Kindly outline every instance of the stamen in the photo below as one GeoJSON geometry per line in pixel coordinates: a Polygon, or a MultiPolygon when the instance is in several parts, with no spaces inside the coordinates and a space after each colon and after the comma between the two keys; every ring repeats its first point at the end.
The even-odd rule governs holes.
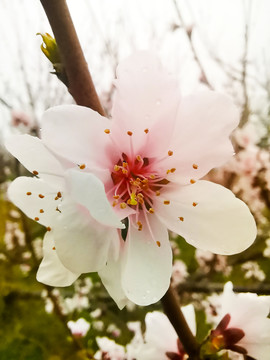
{"type": "Polygon", "coordinates": [[[193,202],[192,206],[193,205],[195,207],[199,204],[197,202],[193,202]]]}
{"type": "Polygon", "coordinates": [[[103,131],[107,134],[110,134],[110,129],[106,129],[103,131]]]}
{"type": "Polygon", "coordinates": [[[127,135],[132,136],[134,134],[130,131],[127,131],[127,135]]]}
{"type": "Polygon", "coordinates": [[[153,208],[149,208],[149,213],[153,214],[155,212],[153,208]]]}
{"type": "Polygon", "coordinates": [[[124,202],[122,202],[121,204],[120,202],[120,207],[121,209],[125,209],[127,206],[128,205],[124,202]]]}
{"type": "Polygon", "coordinates": [[[158,246],[159,248],[161,245],[160,241],[156,241],[156,243],[158,246]]]}
{"type": "Polygon", "coordinates": [[[35,221],[39,221],[39,217],[35,217],[34,219],[35,221]]]}
{"type": "Polygon", "coordinates": [[[179,220],[183,222],[184,220],[184,218],[183,217],[179,217],[179,220]]]}
{"type": "Polygon", "coordinates": [[[44,210],[42,209],[40,209],[40,213],[44,213],[44,210]]]}
{"type": "Polygon", "coordinates": [[[39,174],[38,171],[34,170],[32,173],[35,175],[38,175],[39,174]]]}
{"type": "Polygon", "coordinates": [[[196,164],[194,164],[192,165],[194,169],[198,169],[198,165],[196,164]]]}
{"type": "Polygon", "coordinates": [[[44,197],[45,196],[41,194],[37,195],[39,196],[39,198],[43,199],[44,197]]]}
{"type": "Polygon", "coordinates": [[[137,223],[138,227],[138,231],[141,231],[142,230],[142,226],[143,226],[141,222],[139,220],[137,223]]]}
{"type": "Polygon", "coordinates": [[[190,183],[193,184],[197,182],[193,179],[190,179],[190,183]]]}
{"type": "Polygon", "coordinates": [[[26,195],[30,196],[31,194],[32,196],[32,192],[27,192],[26,195]]]}
{"type": "Polygon", "coordinates": [[[164,200],[164,204],[167,205],[171,204],[170,203],[170,201],[168,200],[164,200]]]}
{"type": "Polygon", "coordinates": [[[47,229],[47,231],[51,231],[51,227],[48,226],[47,229]]]}
{"type": "Polygon", "coordinates": [[[149,129],[147,128],[143,131],[147,134],[149,131],[149,129]]]}
{"type": "Polygon", "coordinates": [[[86,166],[85,164],[81,164],[80,166],[79,164],[79,168],[83,170],[84,168],[85,170],[86,166]]]}
{"type": "Polygon", "coordinates": [[[173,151],[169,150],[168,152],[168,156],[172,156],[173,155],[173,151]]]}

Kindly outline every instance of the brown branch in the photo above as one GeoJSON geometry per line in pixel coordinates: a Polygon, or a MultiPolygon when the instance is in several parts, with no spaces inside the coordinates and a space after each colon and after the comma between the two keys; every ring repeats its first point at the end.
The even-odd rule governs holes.
{"type": "Polygon", "coordinates": [[[169,319],[175,330],[185,350],[188,354],[190,360],[200,360],[199,354],[200,348],[199,344],[196,339],[192,333],[182,312],[179,303],[177,300],[176,295],[174,291],[170,285],[168,290],[164,296],[161,300],[162,305],[165,313],[169,319]]]}
{"type": "Polygon", "coordinates": [[[78,105],[82,105],[90,108],[98,112],[102,115],[105,114],[98,97],[85,59],[71,18],[67,5],[65,0],[40,0],[45,11],[49,21],[61,54],[61,59],[67,75],[68,81],[68,90],[78,105]]]}

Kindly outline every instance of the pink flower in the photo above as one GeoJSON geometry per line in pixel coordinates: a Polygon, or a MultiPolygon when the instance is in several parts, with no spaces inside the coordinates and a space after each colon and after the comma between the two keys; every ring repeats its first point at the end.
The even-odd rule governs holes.
{"type": "Polygon", "coordinates": [[[233,292],[233,286],[231,282],[225,284],[223,293],[220,297],[214,296],[209,298],[212,305],[215,309],[217,315],[212,320],[218,327],[213,332],[212,337],[217,336],[219,342],[223,343],[225,348],[233,350],[240,353],[244,353],[259,360],[268,360],[270,351],[270,320],[268,317],[270,306],[270,296],[260,296],[250,293],[241,293],[237,294],[233,292]]]}
{"type": "Polygon", "coordinates": [[[233,148],[229,138],[231,132],[238,124],[238,112],[228,97],[211,91],[207,91],[181,98],[176,82],[161,66],[157,58],[147,52],[140,52],[130,57],[119,65],[117,72],[116,88],[111,121],[88,108],[74,105],[60,106],[47,110],[42,119],[42,140],[25,135],[11,138],[7,143],[7,147],[37,178],[22,177],[15,180],[9,188],[9,198],[30,217],[48,227],[50,231],[44,237],[44,258],[38,271],[38,280],[53,285],[64,286],[69,284],[82,273],[98,270],[105,286],[120,307],[124,306],[127,298],[140,305],[147,305],[159,300],[168,289],[172,268],[172,255],[167,228],[182,235],[189,243],[199,248],[222,254],[233,254],[244,250],[254,241],[256,234],[255,222],[246,205],[234,196],[232,192],[222,186],[205,181],[197,181],[214,167],[221,165],[233,155],[233,148]]]}

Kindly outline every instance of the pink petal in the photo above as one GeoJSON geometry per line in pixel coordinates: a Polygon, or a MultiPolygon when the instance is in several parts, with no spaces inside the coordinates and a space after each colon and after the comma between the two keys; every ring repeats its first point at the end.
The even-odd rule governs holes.
{"type": "Polygon", "coordinates": [[[114,211],[106,196],[104,186],[103,184],[97,177],[90,173],[83,173],[77,170],[69,170],[67,173],[67,180],[70,185],[71,195],[75,201],[86,207],[89,211],[91,215],[95,220],[104,225],[109,226],[116,227],[121,229],[126,228],[114,211]]]}
{"type": "Polygon", "coordinates": [[[180,95],[177,86],[177,82],[162,67],[157,57],[149,52],[143,51],[131,56],[119,64],[117,71],[117,79],[115,82],[116,90],[112,112],[113,121],[112,134],[116,142],[121,138],[121,147],[123,152],[130,155],[130,138],[127,134],[127,131],[131,131],[134,150],[138,153],[144,146],[144,156],[158,155],[167,148],[172,134],[178,105],[180,100],[180,95]],[[149,129],[149,134],[145,134],[144,129],[149,129]]]}
{"type": "Polygon", "coordinates": [[[114,157],[115,151],[109,135],[103,131],[111,128],[111,121],[88,108],[75,105],[64,105],[55,107],[48,110],[44,113],[42,120],[42,140],[52,151],[68,160],[80,165],[85,164],[88,168],[107,169],[111,164],[111,158],[114,157]]]}
{"type": "Polygon", "coordinates": [[[15,135],[8,138],[5,143],[6,147],[11,154],[15,157],[32,173],[37,172],[39,177],[57,186],[63,186],[63,169],[61,164],[56,158],[44,145],[41,140],[35,137],[28,135],[15,135]]]}
{"type": "Polygon", "coordinates": [[[32,178],[28,177],[17,177],[11,184],[8,189],[8,195],[9,199],[29,217],[39,222],[40,224],[51,227],[55,219],[59,213],[55,210],[61,202],[61,198],[55,200],[56,195],[60,191],[62,195],[62,189],[53,187],[41,179],[32,178]]]}
{"type": "Polygon", "coordinates": [[[220,185],[205,181],[199,181],[192,185],[183,186],[175,190],[164,190],[162,196],[156,198],[155,210],[161,221],[171,230],[183,236],[187,242],[198,248],[205,250],[209,250],[215,253],[228,255],[237,253],[242,251],[249,247],[255,239],[257,234],[256,225],[254,219],[245,203],[235,197],[231,191],[220,185]],[[170,205],[164,205],[163,200],[170,200],[170,205]]]}
{"type": "MultiPolygon", "coordinates": [[[[158,301],[165,293],[169,287],[172,268],[172,253],[168,237],[167,229],[159,222],[155,215],[152,214],[148,217],[149,227],[144,219],[140,219],[142,226],[142,231],[138,231],[138,228],[130,224],[127,238],[125,244],[125,251],[123,260],[122,279],[122,285],[127,298],[139,305],[148,305],[158,301]]],[[[134,215],[132,220],[135,221],[134,215]]]]}
{"type": "Polygon", "coordinates": [[[54,248],[54,241],[52,233],[47,232],[44,238],[43,243],[43,259],[39,267],[37,274],[37,280],[42,283],[52,286],[69,286],[81,275],[77,273],[73,273],[63,266],[63,265],[59,259],[56,252],[54,248]]]}
{"type": "Polygon", "coordinates": [[[222,165],[233,155],[234,151],[229,137],[234,128],[238,125],[239,119],[239,112],[230,98],[222,94],[210,91],[206,91],[191,95],[182,99],[179,109],[174,133],[174,137],[169,148],[173,151],[173,156],[169,157],[166,162],[167,169],[176,168],[176,171],[170,176],[170,180],[182,183],[189,183],[190,179],[198,179],[208,173],[211,169],[222,165]]]}
{"type": "Polygon", "coordinates": [[[109,250],[111,246],[111,242],[119,241],[117,231],[100,224],[91,218],[88,211],[84,207],[80,206],[69,200],[64,200],[59,208],[61,212],[56,220],[53,230],[57,254],[63,265],[71,271],[77,273],[86,273],[100,270],[104,267],[108,258],[109,250]]]}

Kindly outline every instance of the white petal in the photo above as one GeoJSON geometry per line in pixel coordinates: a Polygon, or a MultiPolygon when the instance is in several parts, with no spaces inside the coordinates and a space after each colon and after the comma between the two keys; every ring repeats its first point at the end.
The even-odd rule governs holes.
{"type": "Polygon", "coordinates": [[[73,273],[63,266],[63,265],[59,259],[56,252],[54,248],[55,245],[52,233],[46,232],[43,242],[43,259],[39,267],[37,274],[37,280],[47,285],[60,287],[65,286],[69,286],[81,275],[78,273],[73,273]]]}
{"type": "Polygon", "coordinates": [[[9,199],[29,217],[39,222],[40,224],[51,227],[54,221],[55,217],[57,217],[58,213],[56,210],[62,199],[55,200],[58,190],[62,193],[60,188],[55,188],[50,185],[43,180],[34,178],[26,177],[19,177],[14,180],[11,184],[8,189],[8,195],[9,199]]]}
{"type": "Polygon", "coordinates": [[[174,138],[170,145],[173,155],[167,159],[166,165],[168,169],[173,168],[177,169],[170,177],[170,181],[179,181],[183,183],[188,183],[191,178],[198,179],[208,173],[212,168],[220,166],[230,159],[234,152],[229,136],[239,122],[239,112],[229,97],[212,91],[204,91],[183,98],[179,107],[174,134],[174,138]],[[197,166],[194,169],[193,165],[197,166]]]}
{"type": "Polygon", "coordinates": [[[129,131],[133,132],[132,138],[134,150],[139,151],[141,147],[147,144],[144,150],[144,156],[156,156],[168,146],[172,133],[176,116],[177,109],[180,99],[180,95],[177,86],[177,81],[164,70],[158,58],[150,52],[142,51],[134,54],[120,63],[117,69],[117,79],[115,82],[116,89],[112,112],[113,122],[112,135],[117,142],[121,137],[121,147],[127,155],[130,153],[130,137],[125,134],[129,131]],[[149,134],[143,133],[146,128],[149,130],[149,134]]]}
{"type": "Polygon", "coordinates": [[[104,225],[109,226],[120,228],[120,229],[125,228],[124,224],[120,220],[120,219],[113,210],[113,209],[106,196],[104,186],[102,182],[94,175],[90,173],[84,173],[74,170],[69,170],[67,173],[67,180],[70,184],[71,190],[71,194],[75,201],[79,202],[79,203],[87,208],[94,219],[104,225]]]}
{"type": "Polygon", "coordinates": [[[122,285],[127,297],[136,304],[141,305],[148,305],[157,302],[165,293],[169,286],[172,268],[172,253],[168,237],[167,230],[156,218],[153,213],[149,217],[149,227],[144,219],[140,219],[143,227],[141,232],[131,224],[129,226],[128,235],[125,244],[125,251],[123,263],[122,278],[122,285]],[[159,241],[159,247],[157,243],[159,241]]]}
{"type": "Polygon", "coordinates": [[[103,284],[107,290],[110,295],[116,303],[120,310],[124,308],[127,304],[128,300],[122,288],[121,283],[121,264],[120,259],[117,261],[108,261],[105,267],[99,271],[99,275],[101,278],[103,284]]]}
{"type": "Polygon", "coordinates": [[[75,105],[66,105],[62,106],[57,106],[50,109],[45,112],[42,119],[42,130],[41,134],[43,142],[53,151],[59,155],[77,164],[85,164],[89,167],[107,169],[111,164],[111,157],[115,152],[109,137],[103,130],[111,128],[111,121],[92,110],[86,107],[75,105]]]}
{"type": "Polygon", "coordinates": [[[44,145],[41,140],[35,137],[28,135],[15,135],[10,137],[6,140],[5,145],[9,152],[19,160],[30,172],[37,171],[39,177],[57,186],[63,186],[63,169],[61,164],[56,158],[44,145]]]}
{"type": "Polygon", "coordinates": [[[91,218],[91,217],[86,209],[72,202],[67,201],[63,201],[59,208],[61,212],[57,218],[54,227],[54,235],[57,253],[59,258],[65,267],[66,267],[71,271],[77,273],[85,273],[99,270],[104,267],[108,258],[108,254],[112,241],[118,241],[117,231],[101,225],[91,218]]]}
{"type": "Polygon", "coordinates": [[[178,190],[164,190],[161,197],[157,197],[154,205],[156,213],[169,229],[181,235],[191,244],[198,248],[205,250],[209,250],[215,253],[228,255],[240,252],[249,247],[255,239],[257,233],[255,221],[248,208],[245,203],[235,197],[231,191],[220,185],[205,181],[198,181],[196,184],[178,187],[178,190]],[[170,205],[164,205],[163,199],[170,200],[170,205]],[[193,207],[193,203],[198,205],[193,207]],[[181,217],[183,221],[179,219],[181,217]]]}

